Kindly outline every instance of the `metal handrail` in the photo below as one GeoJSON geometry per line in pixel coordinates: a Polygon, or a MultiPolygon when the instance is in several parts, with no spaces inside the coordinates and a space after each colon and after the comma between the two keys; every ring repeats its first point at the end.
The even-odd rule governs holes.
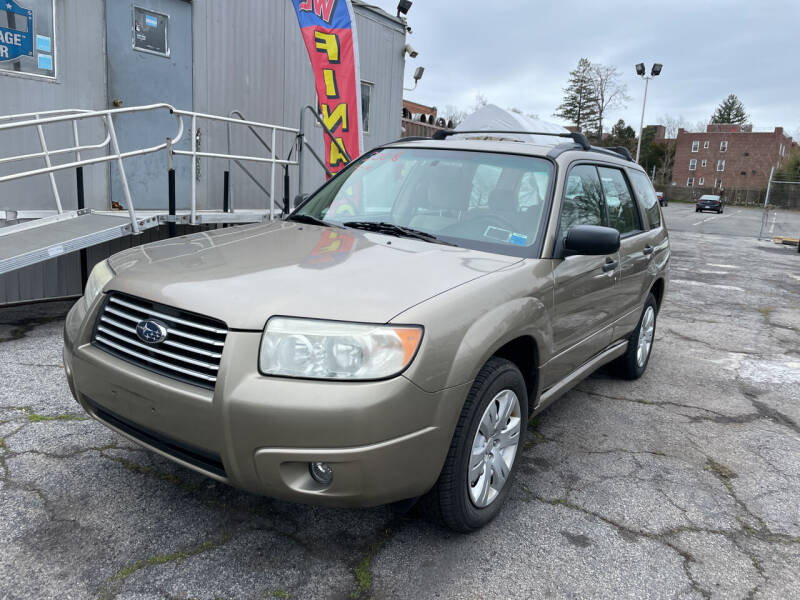
{"type": "MultiPolygon", "coordinates": [[[[123,164],[123,159],[157,152],[168,147],[166,142],[150,147],[121,153],[112,117],[121,114],[167,109],[172,113],[176,111],[170,104],[160,103],[145,106],[89,111],[75,109],[48,111],[5,116],[1,119],[7,121],[22,118],[26,120],[0,124],[0,132],[8,130],[30,127],[36,127],[42,151],[33,156],[21,155],[25,158],[44,158],[47,166],[0,177],[0,183],[48,173],[59,215],[63,211],[54,176],[55,172],[96,164],[116,161],[133,233],[139,233],[140,229],[136,217],[135,210],[123,164]],[[63,122],[72,122],[75,147],[51,151],[47,149],[43,126],[63,122]],[[78,138],[77,121],[100,117],[105,125],[108,141],[100,145],[81,146],[78,138]],[[81,151],[102,148],[109,143],[112,147],[108,155],[87,159],[80,156],[81,151]],[[76,161],[53,165],[50,156],[72,152],[76,154],[76,161]],[[42,115],[53,115],[42,118],[42,115]]],[[[176,116],[178,123],[178,132],[172,139],[172,143],[177,143],[183,136],[183,122],[181,116],[176,116]]],[[[23,159],[19,157],[8,157],[3,162],[10,162],[23,159]]]]}
{"type": "MultiPolygon", "coordinates": [[[[298,129],[237,118],[173,109],[173,113],[181,117],[187,117],[191,119],[190,131],[191,135],[191,150],[171,150],[172,154],[192,157],[192,164],[196,164],[197,158],[217,158],[232,161],[245,161],[271,164],[269,197],[270,203],[270,220],[274,216],[275,165],[297,165],[297,161],[284,160],[276,157],[274,150],[276,143],[277,132],[290,133],[296,136],[300,133],[298,129]],[[231,154],[229,149],[228,153],[219,153],[199,151],[197,147],[197,119],[221,122],[238,125],[244,125],[250,128],[258,128],[270,131],[272,136],[270,150],[271,157],[259,157],[231,154]]],[[[197,224],[196,196],[197,178],[191,177],[191,199],[190,224],[197,224]]]]}
{"type": "MultiPolygon", "coordinates": [[[[266,188],[245,166],[241,161],[228,159],[228,172],[231,172],[232,163],[236,164],[267,197],[270,197],[270,192],[266,188]]],[[[248,125],[247,127],[255,137],[265,148],[268,152],[272,152],[271,148],[255,129],[254,127],[248,125]]],[[[230,202],[230,210],[234,211],[234,197],[232,188],[228,179],[227,184],[228,188],[227,191],[230,202]]],[[[231,123],[226,123],[227,135],[227,148],[229,155],[231,152],[231,123]]],[[[227,115],[231,118],[235,116],[243,121],[247,120],[245,116],[238,110],[234,109],[227,115]]]]}

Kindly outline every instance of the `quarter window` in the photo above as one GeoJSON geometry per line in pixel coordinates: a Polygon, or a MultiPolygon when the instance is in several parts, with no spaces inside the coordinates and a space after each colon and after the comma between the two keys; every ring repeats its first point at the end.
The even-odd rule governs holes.
{"type": "Polygon", "coordinates": [[[601,179],[604,194],[609,226],[618,230],[622,236],[623,235],[642,230],[639,213],[623,173],[617,169],[598,167],[598,171],[601,179]]]}
{"type": "Polygon", "coordinates": [[[728,147],[728,141],[721,141],[720,144],[720,152],[726,152],[728,147]]]}
{"type": "Polygon", "coordinates": [[[562,237],[575,225],[606,225],[607,221],[600,181],[595,167],[590,165],[578,165],[570,171],[567,180],[560,221],[560,229],[562,237]]]}
{"type": "Polygon", "coordinates": [[[650,228],[655,228],[660,226],[661,222],[661,217],[658,199],[649,178],[644,174],[638,171],[629,171],[631,182],[635,190],[640,202],[644,208],[646,218],[650,228]]]}
{"type": "Polygon", "coordinates": [[[696,170],[697,164],[697,160],[695,159],[691,159],[689,162],[689,170],[692,171],[696,170]]]}
{"type": "Polygon", "coordinates": [[[699,144],[700,144],[699,140],[696,140],[692,142],[692,146],[691,151],[694,152],[698,152],[699,150],[699,144]]]}
{"type": "Polygon", "coordinates": [[[716,171],[717,170],[719,172],[723,172],[725,169],[725,160],[718,160],[717,167],[716,171]]]}

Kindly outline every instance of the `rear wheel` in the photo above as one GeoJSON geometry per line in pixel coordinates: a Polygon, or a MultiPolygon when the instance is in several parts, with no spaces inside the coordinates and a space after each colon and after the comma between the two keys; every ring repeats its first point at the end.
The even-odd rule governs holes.
{"type": "Polygon", "coordinates": [[[628,339],[628,347],[625,353],[612,363],[613,368],[620,377],[631,380],[635,380],[642,376],[646,369],[650,356],[654,339],[657,312],[658,308],[654,295],[650,293],[647,298],[637,327],[630,335],[628,339]]]}
{"type": "Polygon", "coordinates": [[[492,358],[481,369],[469,393],[457,425],[445,463],[436,484],[423,500],[423,505],[430,516],[452,529],[461,532],[473,531],[485,525],[498,514],[509,492],[516,469],[527,423],[528,399],[524,380],[517,366],[504,359],[492,358]]]}

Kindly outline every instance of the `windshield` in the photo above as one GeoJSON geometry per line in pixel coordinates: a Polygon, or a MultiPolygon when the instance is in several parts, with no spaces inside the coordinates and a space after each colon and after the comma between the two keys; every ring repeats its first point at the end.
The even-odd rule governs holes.
{"type": "Polygon", "coordinates": [[[295,213],[337,224],[363,227],[365,222],[409,228],[455,245],[517,255],[525,255],[525,250],[538,243],[553,171],[552,163],[541,158],[491,153],[449,150],[387,148],[362,157],[317,193],[295,213]]]}

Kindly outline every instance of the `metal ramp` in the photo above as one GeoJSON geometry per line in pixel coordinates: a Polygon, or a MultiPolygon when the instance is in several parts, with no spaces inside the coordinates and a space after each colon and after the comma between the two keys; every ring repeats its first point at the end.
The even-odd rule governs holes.
{"type": "MultiPolygon", "coordinates": [[[[274,219],[289,208],[288,168],[301,166],[302,149],[306,146],[321,165],[325,166],[304,138],[302,116],[301,128],[297,129],[247,120],[240,112],[234,111],[226,117],[179,110],[163,104],[94,111],[70,109],[0,117],[0,134],[7,130],[28,129],[37,135],[41,151],[0,157],[0,165],[41,159],[44,166],[0,176],[0,187],[3,182],[38,176],[48,176],[55,207],[54,211],[28,210],[23,206],[0,211],[0,219],[19,223],[0,227],[0,275],[59,256],[128,235],[136,235],[149,228],[167,224],[172,236],[177,224],[196,225],[252,223],[274,219]],[[176,211],[174,156],[187,156],[195,165],[200,158],[228,160],[228,170],[225,174],[223,210],[197,210],[196,177],[191,178],[190,210],[176,211]],[[137,211],[128,183],[123,162],[127,158],[164,151],[169,184],[167,210],[137,211]],[[123,113],[138,113],[165,110],[175,117],[176,129],[159,145],[121,152],[114,126],[114,117],[123,113]],[[113,165],[118,169],[125,205],[125,211],[101,211],[84,209],[83,168],[104,163],[113,165]],[[268,199],[263,209],[234,210],[229,174],[234,163],[255,183],[268,199]],[[220,153],[200,150],[197,141],[198,121],[223,123],[227,128],[227,152],[220,153]],[[234,154],[231,148],[231,127],[247,127],[264,149],[263,155],[234,154]],[[55,172],[74,170],[76,175],[78,210],[63,210],[55,172]],[[74,145],[66,148],[48,148],[44,127],[54,124],[71,126],[74,145]],[[105,134],[104,140],[88,144],[80,141],[78,123],[89,119],[100,120],[105,134]],[[285,160],[278,157],[275,150],[278,134],[291,136],[297,145],[296,159],[291,160],[291,151],[285,160]],[[266,164],[269,169],[268,181],[262,183],[244,166],[245,162],[266,164]],[[276,167],[284,168],[283,205],[276,209],[276,167]],[[191,150],[180,150],[175,147],[188,129],[191,150]],[[186,129],[184,119],[190,123],[186,129]]],[[[314,115],[325,134],[333,139],[332,134],[318,116],[314,115]]]]}
{"type": "MultiPolygon", "coordinates": [[[[0,228],[0,274],[35,264],[61,255],[80,250],[133,233],[131,223],[127,215],[100,214],[88,209],[77,211],[70,211],[8,227],[0,228]]],[[[140,231],[157,226],[160,222],[156,216],[137,219],[137,224],[140,231]]]]}

